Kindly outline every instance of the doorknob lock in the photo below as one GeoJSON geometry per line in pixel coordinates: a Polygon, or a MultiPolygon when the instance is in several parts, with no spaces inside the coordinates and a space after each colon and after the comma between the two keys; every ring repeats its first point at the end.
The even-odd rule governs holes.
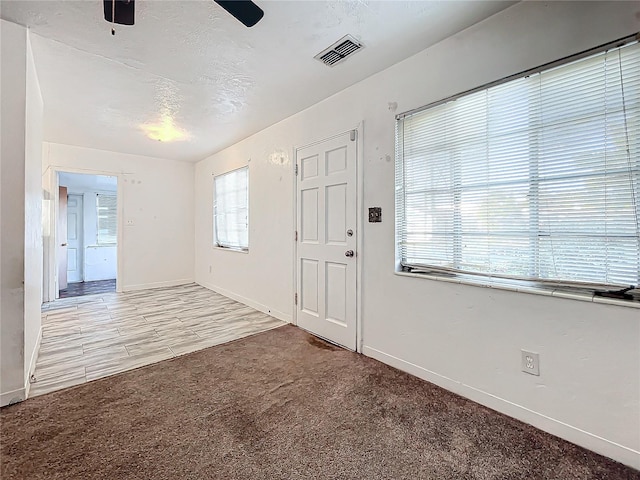
{"type": "Polygon", "coordinates": [[[354,255],[354,251],[352,250],[348,250],[345,252],[345,256],[348,257],[353,257],[354,255]]]}

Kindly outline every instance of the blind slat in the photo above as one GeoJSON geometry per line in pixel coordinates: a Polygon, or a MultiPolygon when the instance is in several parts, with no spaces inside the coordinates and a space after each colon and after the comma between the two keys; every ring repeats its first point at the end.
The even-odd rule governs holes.
{"type": "Polygon", "coordinates": [[[604,285],[638,285],[640,281],[640,44],[634,43],[473,93],[398,118],[396,133],[396,237],[402,264],[509,278],[604,285]]]}

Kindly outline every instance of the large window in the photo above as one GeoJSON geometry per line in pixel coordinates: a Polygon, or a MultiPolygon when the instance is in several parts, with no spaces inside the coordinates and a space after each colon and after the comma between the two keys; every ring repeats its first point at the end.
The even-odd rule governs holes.
{"type": "Polygon", "coordinates": [[[640,284],[640,46],[635,43],[537,71],[397,117],[396,175],[397,245],[404,270],[429,270],[551,282],[626,286],[640,284]]]}
{"type": "Polygon", "coordinates": [[[117,201],[115,195],[97,194],[96,204],[97,216],[97,245],[111,245],[117,243],[117,201]]]}
{"type": "Polygon", "coordinates": [[[214,244],[219,247],[248,251],[248,167],[245,167],[214,177],[214,244]]]}

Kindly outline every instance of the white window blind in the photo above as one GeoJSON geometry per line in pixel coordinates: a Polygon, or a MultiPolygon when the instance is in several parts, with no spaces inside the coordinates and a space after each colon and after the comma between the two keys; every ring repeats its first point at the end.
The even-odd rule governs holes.
{"type": "Polygon", "coordinates": [[[591,56],[465,95],[448,102],[398,117],[396,137],[396,222],[398,250],[403,266],[530,280],[605,285],[638,285],[640,281],[640,46],[636,43],[591,56]]]}
{"type": "Polygon", "coordinates": [[[214,179],[214,242],[216,246],[240,250],[248,250],[248,166],[216,177],[214,179]]]}
{"type": "Polygon", "coordinates": [[[115,195],[97,194],[96,198],[97,222],[97,244],[100,245],[117,243],[117,200],[115,195]]]}

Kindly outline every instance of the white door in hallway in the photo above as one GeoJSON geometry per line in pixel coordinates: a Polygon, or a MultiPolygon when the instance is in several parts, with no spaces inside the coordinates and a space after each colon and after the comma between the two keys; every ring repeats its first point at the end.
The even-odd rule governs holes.
{"type": "Polygon", "coordinates": [[[72,283],[83,282],[83,252],[84,248],[83,243],[83,199],[82,195],[77,195],[69,194],[67,201],[67,282],[72,283]]]}
{"type": "Polygon", "coordinates": [[[297,288],[296,305],[298,326],[318,336],[350,349],[356,350],[356,263],[357,227],[356,150],[356,131],[351,131],[296,151],[297,185],[297,288]]]}

